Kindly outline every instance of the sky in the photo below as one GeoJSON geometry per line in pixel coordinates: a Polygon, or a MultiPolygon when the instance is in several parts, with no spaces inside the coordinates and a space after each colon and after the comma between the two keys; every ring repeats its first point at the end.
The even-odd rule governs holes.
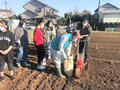
{"type": "MultiPolygon", "coordinates": [[[[64,16],[64,13],[68,12],[72,12],[70,11],[74,12],[76,9],[80,11],[78,12],[82,12],[84,10],[89,10],[93,15],[94,13],[94,12],[98,7],[98,1],[100,0],[38,0],[58,10],[59,11],[58,15],[59,13],[59,16],[64,16]]],[[[24,12],[25,11],[23,7],[23,5],[24,5],[31,0],[6,0],[7,2],[7,9],[11,9],[16,15],[18,15],[24,12]]],[[[107,3],[110,3],[118,7],[119,9],[120,7],[120,0],[101,0],[101,5],[103,5],[107,3]]],[[[4,0],[0,0],[0,9],[5,9],[4,0]]]]}

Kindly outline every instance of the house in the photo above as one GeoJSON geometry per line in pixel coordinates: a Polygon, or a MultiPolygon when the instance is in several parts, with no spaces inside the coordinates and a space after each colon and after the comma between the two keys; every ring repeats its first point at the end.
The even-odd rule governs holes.
{"type": "Polygon", "coordinates": [[[35,21],[42,18],[59,18],[58,14],[58,10],[55,9],[37,0],[32,0],[28,2],[28,3],[23,6],[25,10],[26,11],[21,14],[21,18],[28,21],[35,21]]]}
{"type": "Polygon", "coordinates": [[[99,11],[100,11],[98,16],[98,9],[95,10],[95,18],[97,21],[99,15],[99,23],[108,24],[119,24],[120,22],[120,9],[117,7],[109,3],[106,3],[106,4],[100,7],[99,11]]]}
{"type": "Polygon", "coordinates": [[[13,12],[9,10],[0,9],[0,19],[6,19],[12,16],[13,16],[13,12]]]}

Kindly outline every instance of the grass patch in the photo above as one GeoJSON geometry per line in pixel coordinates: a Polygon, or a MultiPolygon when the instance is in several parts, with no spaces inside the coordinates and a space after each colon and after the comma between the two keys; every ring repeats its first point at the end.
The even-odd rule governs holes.
{"type": "Polygon", "coordinates": [[[94,33],[118,33],[119,35],[120,32],[112,32],[100,31],[91,31],[94,33]]]}

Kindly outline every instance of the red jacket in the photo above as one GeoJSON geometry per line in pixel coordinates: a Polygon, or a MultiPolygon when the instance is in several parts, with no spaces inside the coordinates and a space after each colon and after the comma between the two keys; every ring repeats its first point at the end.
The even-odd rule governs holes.
{"type": "Polygon", "coordinates": [[[34,40],[35,45],[39,45],[43,44],[43,39],[41,30],[37,27],[36,26],[34,33],[34,37],[33,42],[34,40]]]}

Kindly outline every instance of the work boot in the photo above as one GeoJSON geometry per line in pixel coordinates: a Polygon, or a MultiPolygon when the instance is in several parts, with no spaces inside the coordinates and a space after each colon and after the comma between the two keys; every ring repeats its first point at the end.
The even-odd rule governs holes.
{"type": "Polygon", "coordinates": [[[88,70],[88,59],[85,59],[84,64],[85,66],[85,70],[88,70]]]}
{"type": "Polygon", "coordinates": [[[12,74],[12,76],[10,76],[10,78],[13,82],[15,79],[15,78],[12,74]]]}
{"type": "Polygon", "coordinates": [[[61,66],[61,72],[65,75],[66,75],[64,69],[64,63],[62,63],[61,66]]]}
{"type": "Polygon", "coordinates": [[[85,66],[85,70],[88,70],[88,62],[85,66]]]}
{"type": "Polygon", "coordinates": [[[85,59],[84,61],[84,65],[87,65],[88,63],[88,59],[85,59]]]}
{"type": "Polygon", "coordinates": [[[61,68],[57,68],[57,73],[58,77],[62,78],[66,78],[65,77],[61,72],[61,68]]]}

